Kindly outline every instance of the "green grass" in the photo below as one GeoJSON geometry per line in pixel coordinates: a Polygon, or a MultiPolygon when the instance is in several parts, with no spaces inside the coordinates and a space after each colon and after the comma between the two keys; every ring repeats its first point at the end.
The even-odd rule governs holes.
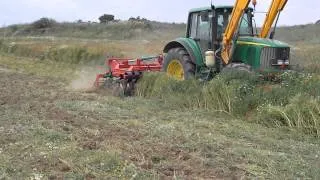
{"type": "Polygon", "coordinates": [[[76,73],[76,68],[79,68],[80,66],[72,64],[64,63],[58,63],[47,60],[39,60],[22,57],[10,56],[1,54],[0,59],[1,65],[0,67],[20,72],[23,72],[28,74],[32,74],[40,76],[48,76],[58,78],[62,81],[64,81],[74,79],[75,71],[76,73]]]}
{"type": "Polygon", "coordinates": [[[281,83],[275,83],[263,80],[257,75],[244,72],[228,72],[220,75],[209,82],[205,83],[201,83],[195,80],[187,81],[178,81],[159,73],[145,75],[143,79],[139,82],[137,90],[137,95],[141,97],[163,100],[166,105],[178,110],[193,109],[204,109],[219,112],[223,112],[228,115],[241,118],[247,121],[252,121],[265,124],[272,127],[287,126],[294,129],[298,129],[308,134],[320,137],[320,102],[318,98],[320,95],[319,89],[320,85],[318,75],[305,73],[289,72],[280,75],[281,83]]]}

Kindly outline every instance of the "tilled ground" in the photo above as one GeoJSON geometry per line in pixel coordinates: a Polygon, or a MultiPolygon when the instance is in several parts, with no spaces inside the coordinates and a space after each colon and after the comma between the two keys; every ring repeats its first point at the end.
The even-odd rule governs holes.
{"type": "MultiPolygon", "coordinates": [[[[2,159],[11,164],[3,164],[0,168],[0,174],[13,177],[36,176],[55,178],[63,178],[69,172],[85,177],[101,178],[103,174],[112,177],[121,177],[121,173],[115,174],[115,169],[105,170],[99,176],[99,171],[85,172],[86,162],[80,162],[74,157],[65,155],[67,149],[71,149],[79,153],[87,152],[96,153],[99,158],[101,151],[114,151],[120,162],[134,163],[138,172],[160,178],[177,176],[186,177],[194,177],[213,178],[218,174],[212,168],[202,169],[201,160],[179,148],[167,143],[165,139],[147,140],[148,133],[145,127],[141,128],[137,119],[149,118],[143,114],[134,114],[128,109],[121,109],[115,105],[121,106],[126,100],[105,96],[67,90],[66,84],[56,79],[46,78],[1,70],[0,75],[0,103],[1,107],[0,118],[0,131],[2,135],[0,139],[2,159]],[[112,114],[100,112],[93,106],[97,104],[113,100],[118,102],[114,105],[109,103],[110,108],[117,110],[112,114]],[[77,107],[68,109],[63,107],[65,102],[69,104],[88,103],[94,105],[88,108],[77,107]],[[133,125],[124,124],[125,121],[132,121],[133,125]],[[159,165],[160,161],[169,161],[161,165],[159,165]],[[74,164],[73,160],[81,164],[74,164]]],[[[104,162],[102,158],[98,165],[104,162]]],[[[177,139],[176,143],[182,140],[177,139]]]]}
{"type": "Polygon", "coordinates": [[[123,99],[101,94],[76,91],[69,90],[67,82],[62,82],[58,79],[24,74],[2,69],[0,75],[0,179],[7,177],[17,179],[33,178],[58,179],[105,179],[109,177],[119,179],[171,179],[175,177],[185,179],[216,179],[254,177],[268,177],[272,179],[277,179],[300,177],[314,178],[319,177],[320,161],[319,143],[312,138],[305,138],[300,134],[280,129],[272,129],[219,115],[213,112],[191,111],[177,111],[164,102],[134,98],[127,98],[123,99]]]}

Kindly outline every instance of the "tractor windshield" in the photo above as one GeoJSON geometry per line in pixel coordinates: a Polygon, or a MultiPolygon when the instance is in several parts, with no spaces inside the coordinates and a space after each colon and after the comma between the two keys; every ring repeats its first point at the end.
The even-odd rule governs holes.
{"type": "Polygon", "coordinates": [[[243,15],[239,30],[239,35],[242,36],[253,36],[253,31],[251,17],[251,12],[248,12],[243,15]]]}
{"type": "MultiPolygon", "coordinates": [[[[250,9],[249,8],[245,14],[243,15],[239,30],[239,35],[242,36],[253,36],[252,17],[252,10],[250,9]]],[[[219,10],[217,11],[218,25],[217,29],[218,37],[220,37],[221,38],[223,33],[225,30],[230,20],[231,16],[232,9],[231,8],[229,9],[224,9],[219,11],[219,10]]]]}

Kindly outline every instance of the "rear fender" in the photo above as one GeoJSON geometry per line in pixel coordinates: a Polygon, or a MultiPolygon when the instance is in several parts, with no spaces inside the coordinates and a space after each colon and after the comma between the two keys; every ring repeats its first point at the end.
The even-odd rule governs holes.
{"type": "Polygon", "coordinates": [[[170,42],[165,46],[163,51],[164,53],[168,53],[169,50],[174,48],[181,47],[185,49],[187,49],[186,50],[190,56],[191,60],[198,66],[204,66],[204,63],[202,55],[201,50],[198,45],[193,39],[187,38],[179,38],[175,40],[170,42]]]}

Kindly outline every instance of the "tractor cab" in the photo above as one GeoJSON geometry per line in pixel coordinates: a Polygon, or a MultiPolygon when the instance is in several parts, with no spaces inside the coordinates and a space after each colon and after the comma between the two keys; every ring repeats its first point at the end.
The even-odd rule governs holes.
{"type": "MultiPolygon", "coordinates": [[[[221,7],[217,7],[214,9],[208,7],[193,9],[189,12],[189,14],[186,37],[192,39],[197,42],[200,47],[202,51],[202,56],[205,57],[205,50],[212,49],[215,44],[217,48],[219,48],[223,39],[223,35],[230,21],[231,15],[233,8],[232,6],[223,6],[221,7]]],[[[252,21],[253,15],[253,8],[248,8],[244,14],[243,14],[239,29],[239,36],[245,36],[254,37],[254,30],[252,21]]]]}

